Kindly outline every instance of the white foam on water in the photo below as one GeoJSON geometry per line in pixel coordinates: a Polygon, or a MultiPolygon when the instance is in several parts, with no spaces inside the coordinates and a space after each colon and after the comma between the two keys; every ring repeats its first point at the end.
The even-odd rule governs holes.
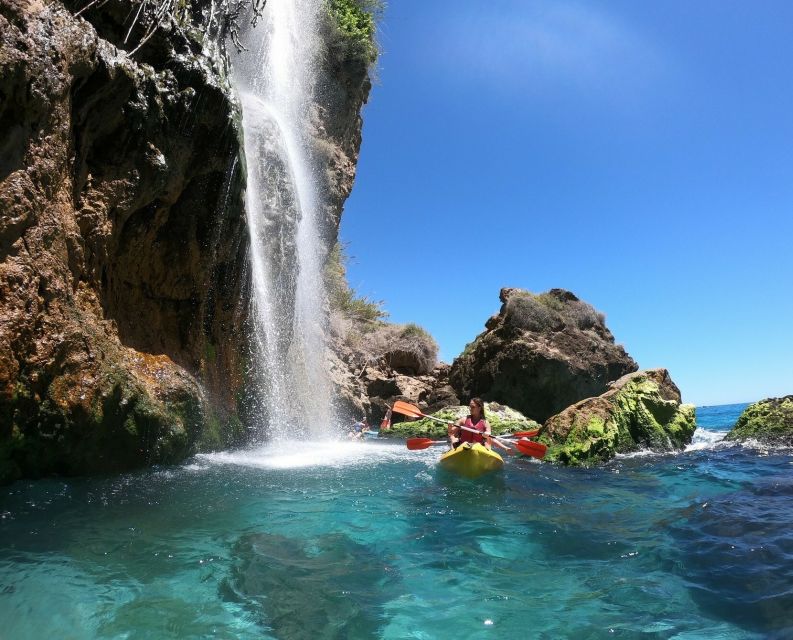
{"type": "Polygon", "coordinates": [[[693,434],[692,441],[684,450],[686,452],[721,448],[734,445],[732,443],[724,442],[724,438],[728,432],[726,431],[716,431],[699,428],[697,428],[693,434]]]}
{"type": "Polygon", "coordinates": [[[658,456],[659,452],[648,449],[643,449],[638,451],[627,453],[619,453],[615,455],[615,458],[620,459],[643,458],[642,457],[658,456]]]}
{"type": "Polygon", "coordinates": [[[202,454],[195,457],[202,462],[213,464],[226,464],[269,469],[288,469],[318,467],[370,466],[387,462],[418,460],[434,464],[437,460],[437,455],[423,451],[411,451],[401,444],[343,441],[301,441],[293,441],[272,443],[253,449],[202,454]]]}
{"type": "MultiPolygon", "coordinates": [[[[692,437],[692,442],[684,448],[683,453],[706,450],[715,450],[735,446],[736,443],[732,442],[724,441],[727,431],[716,431],[699,428],[697,428],[692,437]]],[[[616,459],[626,459],[647,457],[663,455],[666,453],[645,449],[633,452],[617,454],[616,459]]]]}

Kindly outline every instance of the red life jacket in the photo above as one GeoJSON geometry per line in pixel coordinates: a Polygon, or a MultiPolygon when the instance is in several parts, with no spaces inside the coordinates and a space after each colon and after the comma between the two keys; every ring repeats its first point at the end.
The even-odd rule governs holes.
{"type": "MultiPolygon", "coordinates": [[[[460,428],[459,435],[460,442],[467,442],[484,444],[486,439],[482,436],[460,428]]],[[[474,426],[471,416],[469,415],[466,420],[464,426],[471,429],[484,433],[486,429],[484,419],[480,419],[474,426]]]]}

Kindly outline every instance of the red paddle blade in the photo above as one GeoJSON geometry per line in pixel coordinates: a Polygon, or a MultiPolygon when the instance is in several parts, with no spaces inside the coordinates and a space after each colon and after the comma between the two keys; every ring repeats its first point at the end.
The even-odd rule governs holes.
{"type": "Polygon", "coordinates": [[[547,446],[540,443],[523,440],[519,440],[515,444],[518,450],[525,455],[531,456],[540,459],[544,457],[547,451],[547,446]]]}
{"type": "Polygon", "coordinates": [[[411,438],[406,441],[407,448],[411,450],[416,450],[425,449],[432,445],[445,443],[447,441],[435,441],[428,438],[411,438]]]}
{"type": "Polygon", "coordinates": [[[535,437],[539,434],[539,429],[534,430],[514,432],[510,435],[517,437],[524,437],[528,438],[535,437]]]}
{"type": "Polygon", "coordinates": [[[406,402],[400,401],[396,401],[392,407],[392,411],[406,416],[419,418],[425,416],[419,409],[419,408],[406,402]]]}

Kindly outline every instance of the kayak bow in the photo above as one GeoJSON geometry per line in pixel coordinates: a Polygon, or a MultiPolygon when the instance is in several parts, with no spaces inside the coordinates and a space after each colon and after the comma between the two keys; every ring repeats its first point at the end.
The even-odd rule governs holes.
{"type": "Polygon", "coordinates": [[[478,443],[471,443],[467,442],[443,454],[438,462],[442,468],[467,478],[474,479],[491,472],[503,469],[504,462],[500,455],[478,443]]]}

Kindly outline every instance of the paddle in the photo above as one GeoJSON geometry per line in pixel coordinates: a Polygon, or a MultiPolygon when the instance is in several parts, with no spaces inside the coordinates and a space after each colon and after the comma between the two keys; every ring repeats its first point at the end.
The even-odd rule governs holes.
{"type": "Polygon", "coordinates": [[[518,450],[525,455],[531,456],[536,458],[541,459],[546,455],[547,450],[547,446],[541,443],[525,440],[520,440],[515,443],[518,450]]]}
{"type": "MultiPolygon", "coordinates": [[[[427,418],[441,423],[455,425],[461,429],[475,433],[484,437],[488,437],[502,446],[509,449],[510,445],[509,441],[502,441],[499,437],[485,435],[478,431],[464,426],[457,425],[452,421],[442,419],[422,413],[418,407],[402,401],[396,401],[392,407],[392,411],[409,417],[422,418],[427,418]]],[[[526,455],[538,458],[544,457],[547,449],[546,445],[525,440],[518,440],[514,444],[518,451],[526,455]]]]}
{"type": "Polygon", "coordinates": [[[448,445],[448,440],[432,440],[428,438],[423,438],[419,437],[417,438],[411,438],[406,441],[407,448],[411,450],[416,450],[425,449],[431,446],[436,445],[448,445]]]}
{"type": "Polygon", "coordinates": [[[523,437],[527,438],[536,437],[539,433],[539,429],[534,430],[515,432],[508,434],[506,434],[502,437],[516,437],[523,438],[523,437]]]}

